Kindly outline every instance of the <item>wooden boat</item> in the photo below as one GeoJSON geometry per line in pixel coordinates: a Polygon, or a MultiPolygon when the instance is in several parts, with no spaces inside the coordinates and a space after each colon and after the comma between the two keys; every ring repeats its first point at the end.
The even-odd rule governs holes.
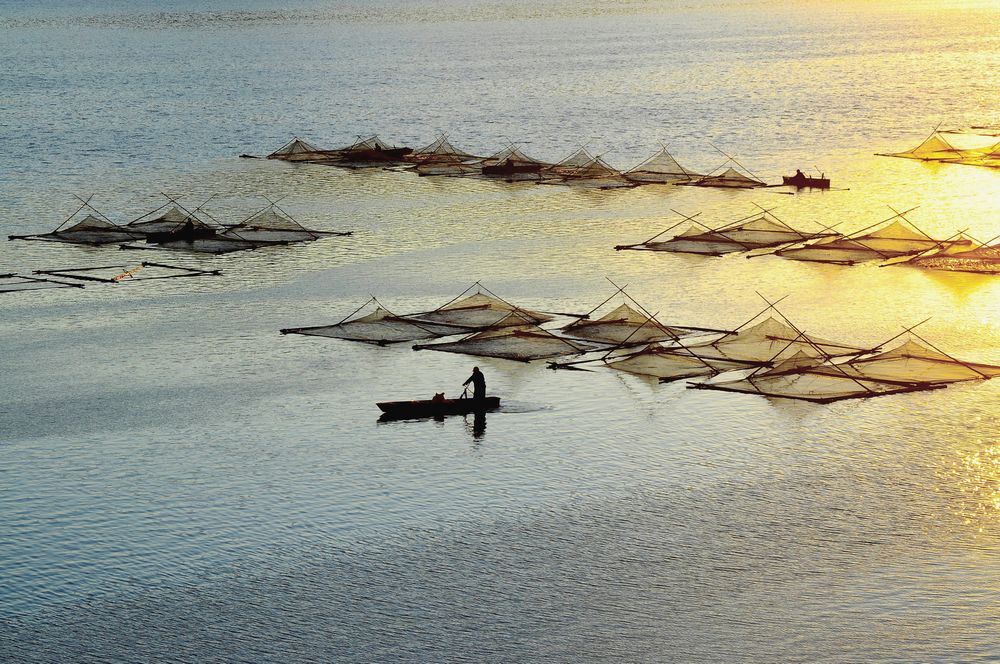
{"type": "Polygon", "coordinates": [[[500,397],[492,396],[479,401],[471,398],[380,402],[376,404],[383,413],[382,419],[411,419],[450,415],[492,411],[500,407],[500,397]]]}
{"type": "Polygon", "coordinates": [[[353,150],[345,151],[343,158],[350,161],[388,161],[401,160],[407,155],[414,151],[412,148],[406,147],[381,149],[376,147],[369,149],[353,150]]]}
{"type": "Polygon", "coordinates": [[[783,176],[783,184],[789,186],[794,186],[798,188],[806,188],[829,189],[831,185],[829,178],[821,177],[816,178],[797,173],[796,175],[790,176],[783,176]]]}
{"type": "Polygon", "coordinates": [[[482,166],[482,175],[495,175],[502,176],[526,173],[539,173],[542,168],[542,164],[538,163],[509,161],[509,160],[497,164],[482,166]]]}

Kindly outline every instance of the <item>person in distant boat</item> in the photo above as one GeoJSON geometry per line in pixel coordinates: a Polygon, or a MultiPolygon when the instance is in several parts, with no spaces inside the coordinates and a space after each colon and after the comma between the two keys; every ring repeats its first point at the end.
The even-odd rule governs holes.
{"type": "Polygon", "coordinates": [[[800,180],[804,179],[805,177],[804,173],[799,169],[796,169],[795,179],[800,180]]]}
{"type": "Polygon", "coordinates": [[[486,396],[486,388],[485,377],[477,366],[472,369],[472,374],[463,384],[463,386],[468,386],[471,381],[473,388],[473,398],[476,400],[483,400],[486,396]]]}

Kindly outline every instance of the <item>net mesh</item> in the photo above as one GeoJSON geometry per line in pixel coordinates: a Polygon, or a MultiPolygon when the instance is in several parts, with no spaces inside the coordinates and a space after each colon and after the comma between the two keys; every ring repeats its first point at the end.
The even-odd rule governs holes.
{"type": "Polygon", "coordinates": [[[299,158],[315,156],[323,152],[306,142],[298,138],[293,138],[290,142],[267,156],[268,159],[274,159],[295,160],[299,158]]]}
{"type": "Polygon", "coordinates": [[[380,139],[376,134],[368,138],[361,139],[344,149],[344,152],[360,152],[372,150],[385,151],[393,148],[380,139]]]}
{"type": "Polygon", "coordinates": [[[779,362],[800,353],[812,357],[828,356],[833,357],[851,355],[863,352],[863,349],[807,335],[772,316],[765,319],[760,322],[714,341],[686,344],[689,350],[706,359],[716,359],[749,362],[779,362]]]}
{"type": "Polygon", "coordinates": [[[379,344],[385,344],[428,339],[455,334],[456,330],[452,327],[438,326],[427,324],[418,324],[399,316],[380,306],[376,306],[370,313],[333,325],[285,329],[281,332],[341,339],[379,344]]]}
{"type": "MultiPolygon", "coordinates": [[[[626,178],[619,172],[599,157],[590,157],[590,159],[576,166],[564,165],[570,160],[565,160],[551,169],[551,174],[556,177],[547,181],[548,183],[569,185],[579,187],[590,187],[603,189],[633,187],[636,183],[626,178]]],[[[582,149],[580,153],[586,153],[582,149]]]]}
{"type": "Polygon", "coordinates": [[[664,146],[662,149],[640,164],[624,173],[625,177],[635,182],[644,183],[665,183],[669,182],[693,180],[703,176],[681,166],[664,146]]]}
{"type": "Polygon", "coordinates": [[[220,236],[262,244],[273,243],[286,243],[311,241],[319,238],[320,234],[304,227],[289,216],[272,205],[242,222],[226,229],[220,236]]]}
{"type": "Polygon", "coordinates": [[[913,339],[907,339],[895,348],[869,357],[860,358],[841,364],[835,369],[821,367],[816,370],[827,374],[835,371],[846,372],[859,378],[905,384],[916,383],[946,383],[987,379],[1000,375],[1000,366],[960,361],[925,345],[913,339]]]}
{"type": "Polygon", "coordinates": [[[993,245],[989,246],[982,245],[970,250],[965,250],[960,246],[947,247],[930,255],[917,257],[909,263],[923,268],[952,271],[991,274],[1000,273],[1000,246],[993,245]]]}
{"type": "Polygon", "coordinates": [[[897,385],[883,382],[853,379],[842,374],[827,374],[810,372],[771,374],[760,374],[742,379],[711,383],[704,383],[691,386],[697,388],[756,394],[772,397],[793,399],[823,403],[828,403],[846,399],[865,398],[905,392],[909,392],[928,388],[914,385],[897,385]]]}
{"type": "Polygon", "coordinates": [[[729,167],[720,173],[716,174],[710,174],[687,183],[697,186],[729,188],[752,188],[766,186],[766,183],[754,177],[740,172],[733,167],[729,167]]]}
{"type": "Polygon", "coordinates": [[[518,319],[509,315],[515,312],[525,320],[535,324],[551,320],[552,316],[523,309],[487,293],[477,292],[431,311],[405,316],[419,323],[435,323],[470,329],[478,329],[499,326],[512,326],[519,325],[518,319]]]}
{"type": "Polygon", "coordinates": [[[961,157],[962,151],[956,148],[943,136],[939,133],[935,132],[916,147],[906,151],[892,154],[891,156],[925,160],[947,160],[961,157]]]}
{"type": "Polygon", "coordinates": [[[127,242],[135,238],[135,234],[105,219],[99,218],[88,212],[81,220],[68,226],[63,227],[51,233],[35,236],[33,238],[75,244],[92,244],[96,245],[127,242]]]}
{"type": "Polygon", "coordinates": [[[562,327],[561,331],[567,336],[599,342],[618,344],[627,342],[637,344],[665,340],[673,340],[684,334],[685,330],[665,326],[649,316],[630,307],[627,303],[623,303],[606,314],[594,320],[579,320],[562,327]]]}
{"type": "Polygon", "coordinates": [[[921,253],[939,247],[945,248],[970,244],[967,238],[951,241],[933,239],[917,231],[898,221],[894,221],[877,230],[863,235],[846,238],[823,239],[806,245],[777,251],[777,255],[796,260],[850,264],[870,260],[891,258],[921,253]]]}
{"type": "Polygon", "coordinates": [[[538,326],[530,323],[526,317],[516,311],[508,315],[506,324],[499,324],[496,329],[490,329],[475,333],[457,341],[424,345],[415,347],[439,351],[523,361],[530,361],[579,354],[594,350],[598,346],[584,342],[562,338],[538,326]]]}
{"type": "MultiPolygon", "coordinates": [[[[1000,168],[1000,143],[987,146],[960,148],[956,146],[939,132],[935,132],[917,146],[905,152],[885,154],[888,156],[922,160],[1000,168]]],[[[948,132],[953,134],[962,132],[948,132]]]]}
{"type": "Polygon", "coordinates": [[[449,141],[446,135],[442,135],[430,144],[411,153],[410,157],[415,160],[424,161],[451,160],[458,160],[458,161],[479,158],[477,156],[458,149],[449,141]]]}
{"type": "Polygon", "coordinates": [[[790,226],[765,210],[759,213],[713,230],[691,224],[675,236],[665,241],[649,241],[640,245],[620,247],[622,248],[657,251],[664,251],[710,255],[718,255],[778,246],[805,241],[822,237],[835,237],[839,235],[829,231],[807,233],[790,226]]]}
{"type": "Polygon", "coordinates": [[[659,344],[651,344],[637,352],[606,359],[606,365],[613,369],[633,374],[654,377],[662,381],[669,381],[692,377],[710,375],[726,371],[745,369],[756,365],[755,364],[721,359],[705,359],[681,349],[665,347],[659,344]]]}
{"type": "Polygon", "coordinates": [[[195,214],[184,211],[179,206],[168,204],[141,217],[131,222],[124,227],[130,231],[144,234],[167,233],[177,230],[190,220],[194,228],[203,229],[211,229],[211,225],[201,219],[195,214]],[[165,211],[161,212],[166,207],[165,211]]]}

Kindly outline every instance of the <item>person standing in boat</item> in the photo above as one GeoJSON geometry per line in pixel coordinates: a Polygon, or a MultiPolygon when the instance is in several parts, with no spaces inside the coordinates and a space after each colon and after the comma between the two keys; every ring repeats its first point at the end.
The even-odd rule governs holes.
{"type": "Polygon", "coordinates": [[[485,377],[477,365],[472,371],[472,375],[463,383],[463,386],[468,386],[471,381],[473,388],[473,398],[478,401],[484,400],[486,396],[486,388],[485,377]]]}

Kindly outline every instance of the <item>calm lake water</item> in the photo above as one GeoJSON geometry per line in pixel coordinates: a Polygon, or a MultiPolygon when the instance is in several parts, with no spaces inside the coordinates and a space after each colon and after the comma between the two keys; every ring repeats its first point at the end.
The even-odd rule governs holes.
{"type": "Polygon", "coordinates": [[[0,243],[0,273],[154,260],[222,270],[224,276],[0,295],[0,661],[237,661],[439,662],[1000,661],[1000,381],[825,406],[687,389],[607,372],[551,372],[542,366],[278,334],[279,328],[337,322],[373,294],[398,312],[433,309],[477,280],[524,307],[585,312],[612,294],[611,277],[668,323],[734,328],[763,308],[757,292],[776,299],[802,328],[827,338],[872,345],[927,317],[922,334],[960,357],[1000,363],[1000,279],[866,265],[847,268],[737,255],[719,259],[612,251],[615,244],[641,241],[673,223],[672,209],[720,223],[764,205],[789,222],[868,226],[905,207],[926,231],[946,235],[965,229],[984,240],[1000,234],[1000,172],[872,156],[915,146],[936,125],[960,126],[1000,121],[1000,9],[992,2],[290,2],[13,2],[0,0],[0,226],[5,234],[49,231],[74,210],[78,193],[118,222],[137,217],[171,193],[227,222],[248,215],[272,196],[308,227],[354,230],[354,236],[216,258],[14,242],[0,243]],[[723,162],[713,143],[768,180],[816,165],[845,190],[800,195],[662,187],[597,192],[236,159],[239,153],[267,154],[295,135],[331,148],[375,132],[394,144],[421,146],[442,130],[464,149],[489,153],[516,139],[534,157],[559,160],[584,143],[618,167],[633,166],[666,142],[682,163],[706,171],[723,162]],[[478,429],[471,418],[377,425],[374,401],[457,391],[474,363],[508,405],[478,429]]]}

